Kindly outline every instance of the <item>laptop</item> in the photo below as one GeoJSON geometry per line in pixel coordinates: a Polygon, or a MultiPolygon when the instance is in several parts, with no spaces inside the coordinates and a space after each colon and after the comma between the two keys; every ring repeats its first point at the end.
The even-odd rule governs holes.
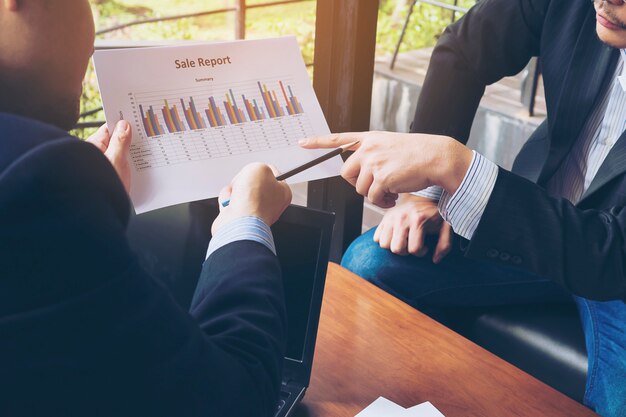
{"type": "MultiPolygon", "coordinates": [[[[298,403],[302,400],[309,385],[322,300],[329,256],[331,239],[334,223],[334,214],[294,205],[290,205],[272,228],[278,257],[282,268],[288,324],[286,353],[284,358],[282,387],[275,417],[286,417],[292,414],[298,403]]],[[[178,302],[186,309],[190,304],[210,238],[210,226],[218,211],[216,200],[206,200],[162,209],[137,216],[131,216],[128,233],[130,243],[137,253],[144,268],[168,287],[178,302]]]]}
{"type": "Polygon", "coordinates": [[[329,256],[331,237],[334,224],[334,214],[291,205],[272,228],[278,255],[282,270],[288,321],[288,337],[286,353],[283,365],[283,377],[281,393],[275,417],[285,417],[290,415],[298,402],[302,400],[309,385],[316,339],[329,256]]]}

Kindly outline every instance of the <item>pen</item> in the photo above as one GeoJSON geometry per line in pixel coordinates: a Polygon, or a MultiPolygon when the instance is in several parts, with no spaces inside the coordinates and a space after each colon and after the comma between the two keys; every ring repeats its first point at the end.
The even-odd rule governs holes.
{"type": "MultiPolygon", "coordinates": [[[[321,163],[333,157],[341,154],[359,143],[359,140],[351,143],[341,146],[319,157],[295,168],[282,174],[278,175],[276,178],[277,181],[282,181],[291,177],[297,174],[321,163]]],[[[223,201],[222,206],[226,207],[230,204],[230,199],[223,201]]]]}

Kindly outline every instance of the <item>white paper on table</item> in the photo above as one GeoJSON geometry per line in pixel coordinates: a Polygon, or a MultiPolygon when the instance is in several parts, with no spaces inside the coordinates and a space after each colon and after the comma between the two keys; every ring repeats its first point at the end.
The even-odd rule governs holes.
{"type": "Polygon", "coordinates": [[[379,397],[379,398],[354,417],[446,417],[429,402],[426,402],[407,409],[406,409],[383,397],[379,397]]]}
{"type": "Polygon", "coordinates": [[[380,397],[358,414],[354,417],[406,417],[406,409],[383,397],[380,397]]]}
{"type": "Polygon", "coordinates": [[[407,409],[406,417],[445,417],[440,411],[429,402],[425,402],[423,403],[407,409]]]}
{"type": "MultiPolygon", "coordinates": [[[[94,61],[107,122],[111,131],[120,119],[126,120],[132,125],[133,139],[131,147],[131,198],[137,214],[174,204],[215,197],[244,165],[257,161],[274,164],[282,173],[315,158],[329,150],[303,150],[297,144],[298,139],[330,133],[313,90],[295,36],[271,39],[148,48],[95,51],[94,61]]],[[[338,175],[342,160],[337,157],[292,177],[288,182],[295,183],[338,175]]]]}

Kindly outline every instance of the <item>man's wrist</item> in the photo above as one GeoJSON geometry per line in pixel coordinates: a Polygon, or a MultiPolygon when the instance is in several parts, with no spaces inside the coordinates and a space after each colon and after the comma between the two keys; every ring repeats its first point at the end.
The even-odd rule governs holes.
{"type": "Polygon", "coordinates": [[[254,216],[243,216],[231,220],[214,230],[213,236],[210,242],[206,257],[207,258],[219,248],[235,241],[244,240],[248,240],[255,241],[264,245],[276,255],[276,251],[271,230],[268,224],[261,218],[254,216]]]}
{"type": "Polygon", "coordinates": [[[444,192],[439,203],[439,210],[443,219],[451,225],[455,233],[467,239],[471,240],[488,203],[498,175],[498,166],[476,152],[472,152],[473,158],[465,177],[454,194],[444,192]]]}
{"type": "Polygon", "coordinates": [[[450,138],[450,140],[443,144],[441,150],[438,154],[437,164],[441,169],[435,171],[436,175],[433,181],[435,185],[442,187],[445,191],[451,195],[455,194],[461,184],[467,173],[471,164],[473,157],[473,152],[467,147],[455,140],[450,138]]]}

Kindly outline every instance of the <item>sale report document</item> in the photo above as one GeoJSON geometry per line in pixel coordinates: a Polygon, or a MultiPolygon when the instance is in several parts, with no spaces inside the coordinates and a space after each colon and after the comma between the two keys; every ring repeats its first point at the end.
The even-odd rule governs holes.
{"type": "MultiPolygon", "coordinates": [[[[133,139],[130,147],[131,175],[130,196],[137,214],[175,204],[216,197],[244,165],[253,162],[270,163],[283,172],[323,155],[328,150],[304,150],[296,144],[302,138],[326,134],[330,132],[314,92],[295,37],[164,47],[95,51],[94,61],[107,123],[111,132],[120,119],[128,120],[132,128],[133,139]]],[[[290,178],[290,184],[339,175],[341,159],[335,158],[290,178]]]]}

